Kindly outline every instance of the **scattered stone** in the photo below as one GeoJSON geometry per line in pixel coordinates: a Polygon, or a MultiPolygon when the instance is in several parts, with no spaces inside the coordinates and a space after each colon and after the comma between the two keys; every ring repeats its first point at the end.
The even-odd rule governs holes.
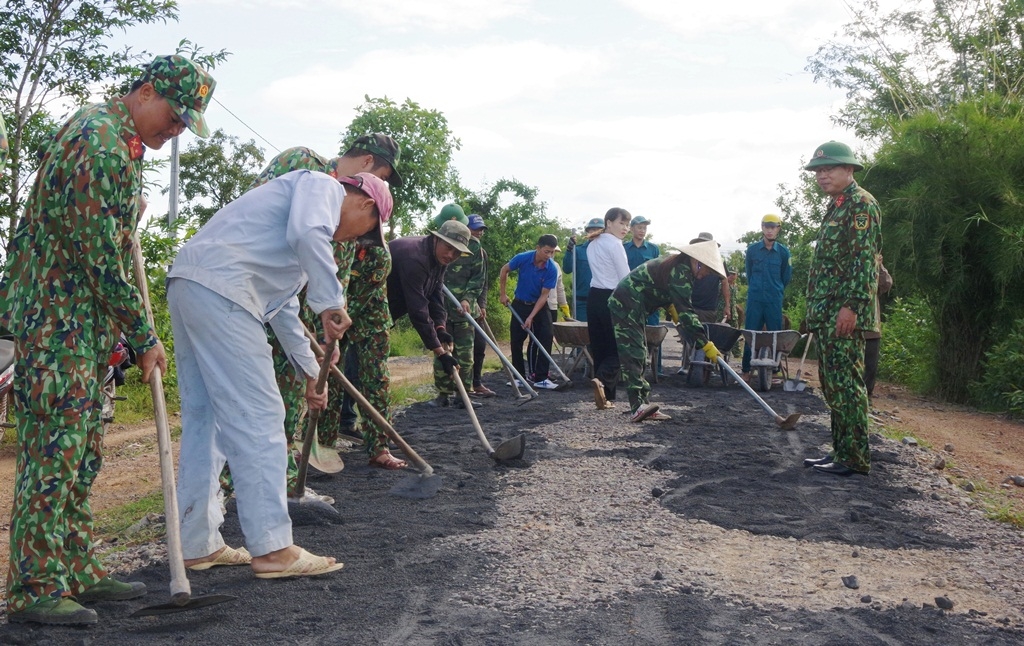
{"type": "Polygon", "coordinates": [[[934,469],[941,470],[946,467],[946,460],[941,456],[936,456],[936,457],[932,465],[934,469]]]}
{"type": "Polygon", "coordinates": [[[845,587],[855,590],[859,588],[859,584],[856,575],[851,575],[842,577],[842,581],[845,587]]]}
{"type": "Polygon", "coordinates": [[[1017,486],[1024,487],[1024,476],[1020,475],[1014,475],[1006,478],[1005,482],[1011,483],[1017,486]]]}
{"type": "Polygon", "coordinates": [[[910,446],[918,446],[918,442],[917,439],[909,436],[905,436],[907,437],[902,438],[902,444],[910,446]]]}
{"type": "Polygon", "coordinates": [[[944,445],[944,450],[948,453],[953,453],[955,452],[955,448],[953,444],[949,443],[948,443],[944,445]]]}
{"type": "Polygon", "coordinates": [[[907,610],[916,610],[916,605],[907,599],[904,599],[900,605],[900,608],[907,610]]]}
{"type": "Polygon", "coordinates": [[[653,576],[653,580],[659,581],[664,580],[664,576],[662,572],[658,569],[653,576]]]}
{"type": "Polygon", "coordinates": [[[945,588],[947,583],[945,579],[941,577],[938,577],[934,582],[934,586],[938,588],[945,588]]]}
{"type": "Polygon", "coordinates": [[[934,500],[939,501],[943,500],[943,496],[937,492],[933,492],[931,495],[931,499],[934,500]]]}
{"type": "Polygon", "coordinates": [[[872,602],[872,597],[869,595],[863,595],[860,599],[861,604],[862,603],[869,604],[872,602]]]}
{"type": "Polygon", "coordinates": [[[859,522],[861,519],[861,515],[858,511],[851,510],[849,513],[849,517],[851,522],[859,522]]]}
{"type": "Polygon", "coordinates": [[[665,493],[664,490],[659,487],[654,487],[651,492],[652,496],[655,498],[659,498],[665,493]]]}
{"type": "Polygon", "coordinates": [[[936,606],[944,610],[953,610],[954,604],[951,600],[944,596],[935,597],[935,602],[936,606]]]}
{"type": "Polygon", "coordinates": [[[975,491],[975,487],[971,481],[967,481],[960,486],[965,491],[969,493],[975,491]]]}
{"type": "Polygon", "coordinates": [[[857,558],[860,556],[859,551],[855,550],[854,550],[851,555],[852,558],[857,558]]]}

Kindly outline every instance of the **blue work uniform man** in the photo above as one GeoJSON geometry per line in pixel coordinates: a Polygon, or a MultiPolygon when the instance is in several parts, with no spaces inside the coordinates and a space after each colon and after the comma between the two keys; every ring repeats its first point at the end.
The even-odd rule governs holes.
{"type": "MultiPolygon", "coordinates": [[[[783,303],[784,291],[791,278],[790,252],[786,246],[777,241],[781,228],[782,220],[777,214],[767,214],[762,219],[762,240],[748,246],[745,257],[746,272],[748,283],[748,290],[744,329],[773,331],[783,329],[783,303]]],[[[742,360],[742,370],[744,378],[749,378],[751,355],[750,347],[745,347],[742,360]]]]}

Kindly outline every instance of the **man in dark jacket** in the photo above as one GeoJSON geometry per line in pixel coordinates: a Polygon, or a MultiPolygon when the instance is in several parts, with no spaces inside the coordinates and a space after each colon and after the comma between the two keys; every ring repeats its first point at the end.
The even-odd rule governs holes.
{"type": "MultiPolygon", "coordinates": [[[[432,231],[431,235],[400,238],[389,243],[392,256],[392,271],[387,280],[388,303],[392,320],[396,321],[402,316],[407,315],[427,349],[435,353],[435,370],[442,370],[451,376],[459,363],[449,350],[454,338],[445,330],[447,316],[442,291],[446,267],[460,257],[470,253],[468,246],[471,234],[467,226],[456,220],[444,221],[437,231],[432,231]]],[[[448,398],[444,395],[444,402],[435,400],[434,405],[448,405],[448,398]]]]}

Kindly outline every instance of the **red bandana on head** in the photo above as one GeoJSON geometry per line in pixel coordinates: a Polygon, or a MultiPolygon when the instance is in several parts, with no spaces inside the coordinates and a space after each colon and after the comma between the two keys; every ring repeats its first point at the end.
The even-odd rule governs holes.
{"type": "Polygon", "coordinates": [[[130,158],[132,161],[142,158],[146,149],[142,141],[141,136],[136,135],[127,140],[130,154],[130,158]]]}

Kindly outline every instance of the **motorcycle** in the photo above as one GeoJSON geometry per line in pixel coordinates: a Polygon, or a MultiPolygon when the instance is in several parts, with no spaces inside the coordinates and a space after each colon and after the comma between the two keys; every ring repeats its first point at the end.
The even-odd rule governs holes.
{"type": "MultiPolygon", "coordinates": [[[[126,370],[137,362],[136,352],[122,335],[109,356],[101,384],[102,408],[101,418],[105,429],[114,419],[115,401],[125,399],[116,395],[116,388],[124,384],[126,370]]],[[[8,410],[14,384],[14,365],[15,343],[9,338],[0,338],[0,426],[12,428],[13,424],[7,423],[8,410]]]]}

